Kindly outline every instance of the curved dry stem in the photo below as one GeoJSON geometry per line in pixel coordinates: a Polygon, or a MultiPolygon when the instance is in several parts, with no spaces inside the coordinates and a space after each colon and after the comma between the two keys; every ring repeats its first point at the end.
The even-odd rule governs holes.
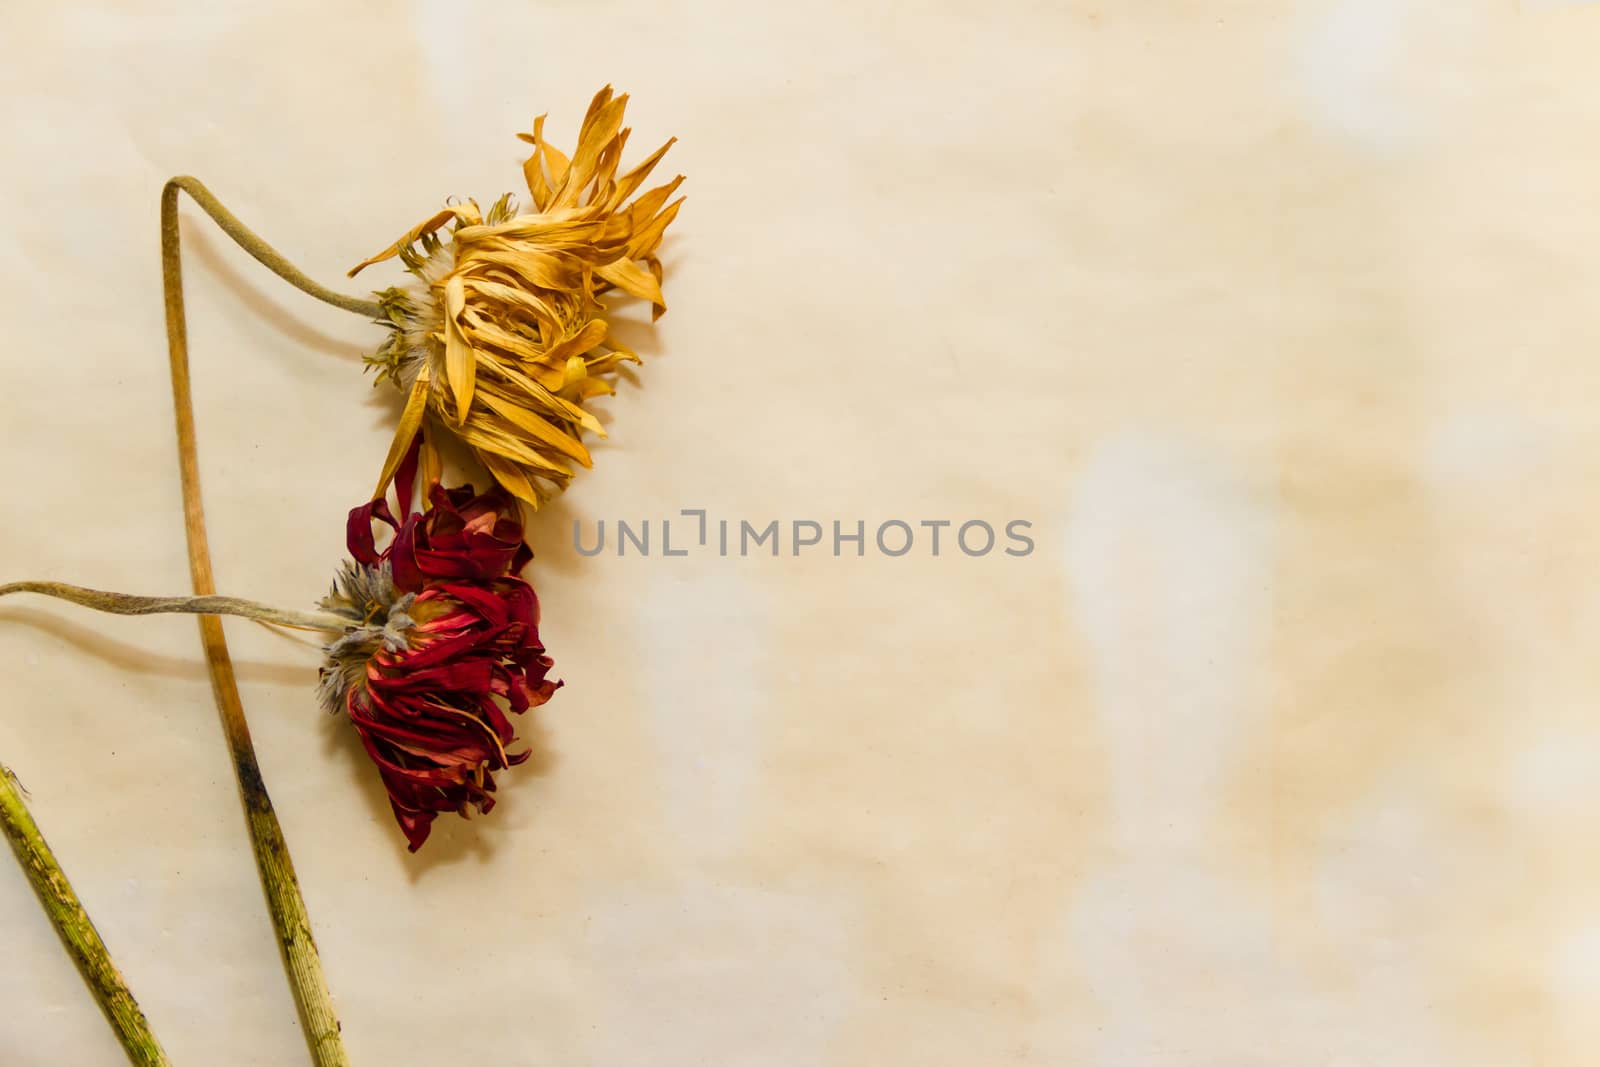
{"type": "Polygon", "coordinates": [[[114,964],[104,943],[25,805],[21,788],[11,770],[0,763],[0,831],[5,834],[62,943],[96,999],[134,1067],[168,1067],[169,1062],[118,968],[114,964]]]}
{"type": "MultiPolygon", "coordinates": [[[[168,181],[163,194],[163,219],[167,213],[165,209],[169,198],[176,206],[176,191],[181,190],[206,212],[231,239],[259,262],[301,291],[324,303],[375,319],[385,318],[381,306],[371,299],[343,294],[321,285],[302,272],[232,214],[198,179],[188,176],[177,176],[168,181]]],[[[163,253],[164,273],[170,272],[177,278],[179,270],[176,242],[168,256],[163,224],[163,253]]],[[[169,341],[171,337],[170,314],[172,303],[169,295],[169,341]]],[[[181,293],[178,307],[181,315],[181,293]]]]}
{"type": "Polygon", "coordinates": [[[176,613],[206,615],[233,615],[287,628],[340,633],[350,626],[350,620],[332,614],[301,612],[276,608],[245,599],[218,595],[183,597],[153,597],[97,590],[65,583],[45,581],[19,581],[0,585],[0,597],[13,593],[28,592],[60,599],[101,612],[124,615],[143,615],[176,613]]]}
{"type": "MultiPolygon", "coordinates": [[[[220,620],[210,615],[199,618],[201,639],[225,736],[229,746],[268,907],[312,1058],[317,1067],[348,1067],[349,1063],[286,842],[260,773],[220,620]]],[[[216,593],[202,504],[182,284],[178,193],[187,192],[232,239],[275,273],[316,298],[351,311],[378,317],[377,304],[339,295],[311,281],[234,218],[196,179],[178,176],[167,183],[161,197],[161,236],[164,301],[189,564],[196,595],[210,596],[216,593]]]]}

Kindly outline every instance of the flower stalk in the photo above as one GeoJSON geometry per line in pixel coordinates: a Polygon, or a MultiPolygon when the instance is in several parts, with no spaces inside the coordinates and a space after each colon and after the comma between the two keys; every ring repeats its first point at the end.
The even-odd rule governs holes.
{"type": "MultiPolygon", "coordinates": [[[[304,902],[282,831],[260,772],[220,619],[211,614],[199,618],[201,640],[225,737],[230,752],[267,905],[315,1067],[348,1067],[349,1063],[304,902]]],[[[182,282],[178,195],[185,192],[236,242],[261,263],[309,295],[343,309],[376,318],[382,310],[373,302],[336,293],[313,282],[234,217],[193,177],[177,177],[168,182],[162,191],[160,216],[163,288],[187,547],[194,592],[201,597],[216,595],[201,495],[182,282]]]]}
{"type": "Polygon", "coordinates": [[[339,632],[349,626],[349,620],[327,613],[301,612],[276,608],[241,598],[217,595],[182,597],[152,597],[97,590],[65,583],[46,581],[18,581],[0,585],[0,596],[22,592],[33,593],[60,599],[101,612],[124,615],[172,614],[231,615],[292,629],[339,632]]]}
{"type": "Polygon", "coordinates": [[[0,825],[63,944],[96,999],[134,1067],[168,1067],[168,1059],[94,925],[42,835],[24,801],[21,786],[10,769],[0,763],[0,825]]]}
{"type": "MultiPolygon", "coordinates": [[[[181,265],[179,260],[176,206],[179,190],[186,194],[211,217],[230,239],[268,269],[301,291],[324,303],[376,320],[387,318],[382,306],[375,300],[340,293],[321,285],[300,270],[229,211],[198,179],[188,176],[178,176],[169,181],[162,193],[162,243],[164,280],[181,286],[181,265]]],[[[169,344],[173,338],[173,297],[176,292],[177,331],[180,343],[186,341],[181,290],[169,286],[165,292],[168,315],[169,344]]]]}

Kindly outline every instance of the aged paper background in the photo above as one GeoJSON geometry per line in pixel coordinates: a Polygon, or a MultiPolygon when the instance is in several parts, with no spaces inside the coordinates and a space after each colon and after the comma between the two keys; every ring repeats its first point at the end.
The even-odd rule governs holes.
{"type": "MultiPolygon", "coordinates": [[[[526,729],[543,754],[486,822],[442,822],[422,858],[408,857],[353,737],[314,708],[310,647],[246,624],[228,624],[265,772],[293,846],[355,1063],[985,1067],[989,1065],[1503,1067],[1600,1063],[1600,691],[1597,538],[1600,234],[1600,6],[1502,0],[939,4],[489,3],[205,5],[11,3],[0,75],[5,499],[0,572],[151,593],[186,589],[159,295],[156,210],[162,180],[191,172],[314,276],[331,281],[454,194],[491,198],[520,184],[518,132],[542,109],[566,144],[592,91],[609,80],[628,92],[640,152],[675,132],[690,199],[667,247],[671,313],[635,336],[650,361],[605,409],[614,434],[573,492],[532,522],[547,641],[569,686],[526,729]],[[598,557],[572,550],[572,520],[659,519],[696,506],[729,519],[1032,521],[1033,555],[598,557]]],[[[190,620],[117,620],[21,598],[0,606],[0,748],[178,1064],[303,1063],[190,620]]],[[[237,594],[303,605],[322,592],[385,446],[395,408],[360,369],[380,330],[289,291],[188,208],[184,226],[205,487],[221,586],[237,594]]],[[[120,1055],[8,857],[0,865],[0,1065],[115,1065],[120,1055]]]]}

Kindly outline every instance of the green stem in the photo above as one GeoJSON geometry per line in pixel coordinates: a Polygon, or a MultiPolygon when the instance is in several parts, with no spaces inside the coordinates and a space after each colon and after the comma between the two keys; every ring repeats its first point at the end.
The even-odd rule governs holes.
{"type": "MultiPolygon", "coordinates": [[[[260,773],[220,619],[206,614],[199,619],[201,639],[223,730],[230,751],[269,912],[314,1065],[318,1067],[349,1067],[339,1025],[313,937],[309,918],[280,825],[260,773]]],[[[382,311],[376,303],[340,295],[311,281],[227,211],[196,179],[178,176],[164,186],[160,213],[164,302],[188,555],[194,591],[202,597],[216,594],[201,496],[182,284],[178,198],[180,191],[188,193],[232,239],[267,267],[309,295],[343,309],[377,318],[382,311]]]]}
{"type": "Polygon", "coordinates": [[[91,920],[44,839],[25,804],[19,783],[10,769],[0,763],[0,825],[56,931],[135,1067],[168,1067],[168,1059],[91,920]]]}
{"type": "Polygon", "coordinates": [[[29,592],[52,597],[103,612],[125,615],[144,615],[168,613],[207,615],[232,615],[294,629],[340,632],[353,624],[352,620],[331,614],[301,612],[275,608],[245,599],[219,595],[184,597],[152,597],[96,590],[65,583],[42,581],[19,581],[0,585],[0,596],[21,592],[29,592]]]}

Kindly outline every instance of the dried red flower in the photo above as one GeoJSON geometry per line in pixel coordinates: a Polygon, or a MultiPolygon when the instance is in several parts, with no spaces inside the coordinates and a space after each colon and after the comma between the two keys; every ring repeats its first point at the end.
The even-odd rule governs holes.
{"type": "Polygon", "coordinates": [[[513,500],[501,489],[479,495],[469,486],[448,489],[434,485],[427,509],[396,519],[385,500],[378,500],[351,511],[346,539],[351,555],[322,606],[353,621],[342,637],[326,647],[321,689],[325,706],[345,711],[379,770],[397,820],[413,852],[423,844],[438,813],[492,810],[495,772],[526,761],[529,752],[508,753],[516,735],[506,712],[521,713],[548,700],[560,683],[547,679],[552,663],[538,637],[539,600],[530,585],[516,575],[531,558],[513,500]],[[373,520],[389,525],[395,534],[385,549],[375,547],[373,520]]]}

